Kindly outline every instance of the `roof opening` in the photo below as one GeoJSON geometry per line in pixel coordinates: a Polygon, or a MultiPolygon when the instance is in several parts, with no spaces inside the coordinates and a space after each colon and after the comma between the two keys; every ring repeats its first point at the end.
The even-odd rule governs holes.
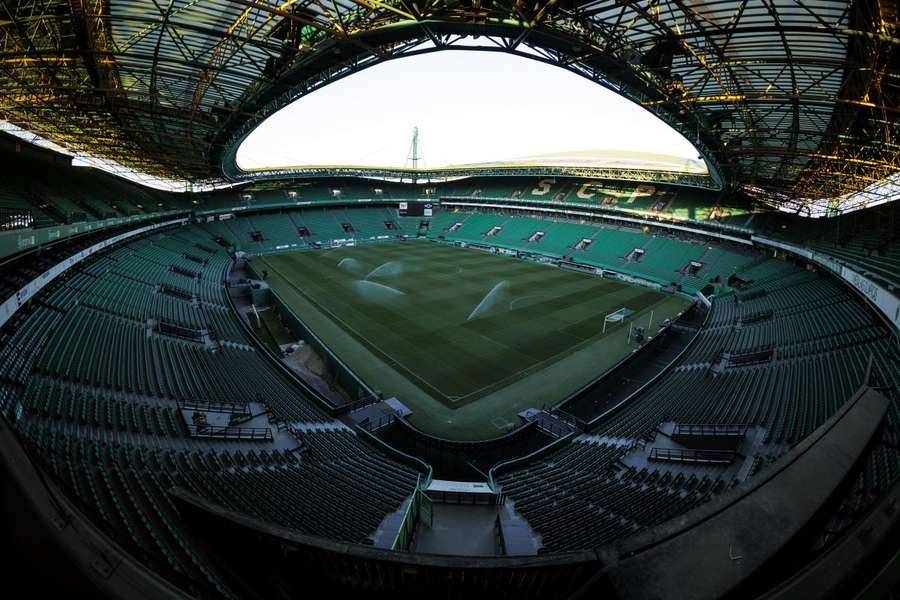
{"type": "Polygon", "coordinates": [[[691,142],[650,112],[619,95],[569,71],[531,59],[501,53],[443,51],[392,60],[359,71],[308,94],[268,118],[239,146],[236,163],[244,170],[278,167],[319,166],[406,167],[430,168],[492,164],[515,165],[634,168],[706,174],[707,166],[691,142]]]}

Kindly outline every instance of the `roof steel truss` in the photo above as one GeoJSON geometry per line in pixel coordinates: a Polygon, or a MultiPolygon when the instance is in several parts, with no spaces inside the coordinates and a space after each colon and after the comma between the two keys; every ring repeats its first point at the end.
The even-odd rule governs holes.
{"type": "Polygon", "coordinates": [[[109,158],[156,175],[203,179],[233,172],[236,146],[254,126],[279,107],[331,81],[381,61],[426,51],[473,48],[515,53],[569,69],[625,95],[656,113],[693,140],[724,180],[767,200],[801,205],[815,198],[842,198],[898,172],[898,43],[896,2],[886,0],[558,0],[547,2],[510,0],[15,0],[0,5],[0,117],[72,149],[109,158]]]}

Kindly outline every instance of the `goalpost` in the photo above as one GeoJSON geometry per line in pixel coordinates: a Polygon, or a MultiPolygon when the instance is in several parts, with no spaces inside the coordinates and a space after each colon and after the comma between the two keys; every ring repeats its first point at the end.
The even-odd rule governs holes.
{"type": "Polygon", "coordinates": [[[608,323],[621,323],[623,320],[635,312],[634,311],[624,307],[605,315],[602,333],[605,334],[608,323]]]}

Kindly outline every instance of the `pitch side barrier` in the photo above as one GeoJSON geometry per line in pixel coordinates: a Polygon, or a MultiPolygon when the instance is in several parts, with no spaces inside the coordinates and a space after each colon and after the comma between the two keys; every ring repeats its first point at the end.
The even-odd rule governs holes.
{"type": "Polygon", "coordinates": [[[494,438],[470,441],[446,439],[420,431],[406,420],[400,419],[397,421],[402,424],[403,429],[427,446],[460,452],[495,450],[514,443],[521,437],[527,434],[528,430],[533,428],[534,422],[527,423],[510,432],[494,438]]]}
{"type": "MultiPolygon", "coordinates": [[[[280,297],[272,288],[267,290],[277,309],[287,322],[286,324],[292,333],[305,341],[325,360],[329,371],[335,374],[335,380],[344,389],[363,400],[376,397],[376,393],[328,348],[280,297]]],[[[242,318],[238,318],[245,330],[263,351],[263,353],[306,392],[331,414],[339,415],[349,411],[357,403],[353,402],[338,406],[335,406],[288,367],[258,338],[253,330],[242,318]]],[[[261,279],[249,263],[245,267],[255,279],[261,279]]],[[[237,314],[233,301],[229,295],[232,310],[237,314]]]]}
{"type": "Polygon", "coordinates": [[[615,279],[627,283],[644,287],[665,293],[675,293],[688,299],[695,298],[686,292],[670,292],[670,284],[661,283],[641,276],[623,273],[615,270],[585,262],[581,263],[571,260],[562,260],[554,259],[549,262],[560,268],[589,273],[609,279],[615,279]]]}
{"type": "Polygon", "coordinates": [[[404,235],[387,235],[375,236],[364,238],[339,238],[324,242],[319,242],[320,247],[312,247],[307,245],[293,244],[285,244],[266,250],[256,251],[246,254],[249,258],[269,256],[280,254],[287,252],[310,251],[329,249],[334,248],[353,247],[390,241],[405,241],[416,238],[405,233],[404,235]]]}
{"type": "Polygon", "coordinates": [[[108,247],[128,239],[148,233],[159,229],[176,225],[183,225],[188,221],[187,216],[130,230],[103,240],[68,257],[55,265],[22,287],[13,295],[0,304],[0,327],[6,324],[19,308],[26,303],[45,286],[77,264],[94,254],[108,247]]]}
{"type": "Polygon", "coordinates": [[[846,264],[830,255],[762,236],[754,235],[752,239],[755,243],[799,256],[826,269],[840,278],[854,289],[890,323],[896,331],[900,332],[900,298],[886,289],[880,284],[861,274],[846,264]]]}
{"type": "MultiPolygon", "coordinates": [[[[361,399],[374,398],[378,396],[375,390],[370,387],[348,366],[335,354],[331,350],[280,297],[275,290],[269,290],[278,310],[285,318],[290,329],[307,343],[311,345],[320,357],[326,360],[329,372],[333,373],[336,381],[341,387],[351,393],[354,398],[361,399]]],[[[343,407],[335,407],[341,412],[343,407]]],[[[344,406],[349,408],[349,404],[344,406]]]]}
{"type": "MultiPolygon", "coordinates": [[[[322,359],[326,359],[331,370],[337,374],[337,381],[345,390],[356,391],[355,396],[360,400],[336,408],[340,414],[358,406],[359,402],[379,397],[376,391],[370,387],[325,344],[306,324],[280,296],[274,289],[269,288],[268,292],[280,314],[288,320],[287,324],[293,333],[312,346],[322,359]]],[[[251,264],[247,262],[246,269],[257,279],[261,279],[251,264]]]]}

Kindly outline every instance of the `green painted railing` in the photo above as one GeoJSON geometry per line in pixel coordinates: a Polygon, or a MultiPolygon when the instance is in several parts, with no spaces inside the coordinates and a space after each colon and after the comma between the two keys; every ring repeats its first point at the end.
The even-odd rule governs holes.
{"type": "Polygon", "coordinates": [[[425,496],[418,484],[422,476],[418,476],[416,488],[411,497],[399,529],[390,548],[394,550],[404,551],[408,549],[413,537],[421,511],[422,496],[425,496]]]}
{"type": "Polygon", "coordinates": [[[576,431],[559,438],[536,450],[524,456],[518,457],[501,462],[491,467],[488,473],[488,484],[493,492],[497,492],[495,477],[499,472],[508,470],[516,466],[523,465],[551,451],[563,446],[580,433],[576,431]]]}
{"type": "Polygon", "coordinates": [[[355,426],[354,429],[360,436],[375,445],[386,450],[387,453],[400,462],[415,469],[420,472],[424,472],[424,478],[420,478],[417,484],[419,489],[424,490],[428,488],[433,479],[433,471],[431,465],[419,458],[405,453],[395,448],[360,426],[355,426]]]}

